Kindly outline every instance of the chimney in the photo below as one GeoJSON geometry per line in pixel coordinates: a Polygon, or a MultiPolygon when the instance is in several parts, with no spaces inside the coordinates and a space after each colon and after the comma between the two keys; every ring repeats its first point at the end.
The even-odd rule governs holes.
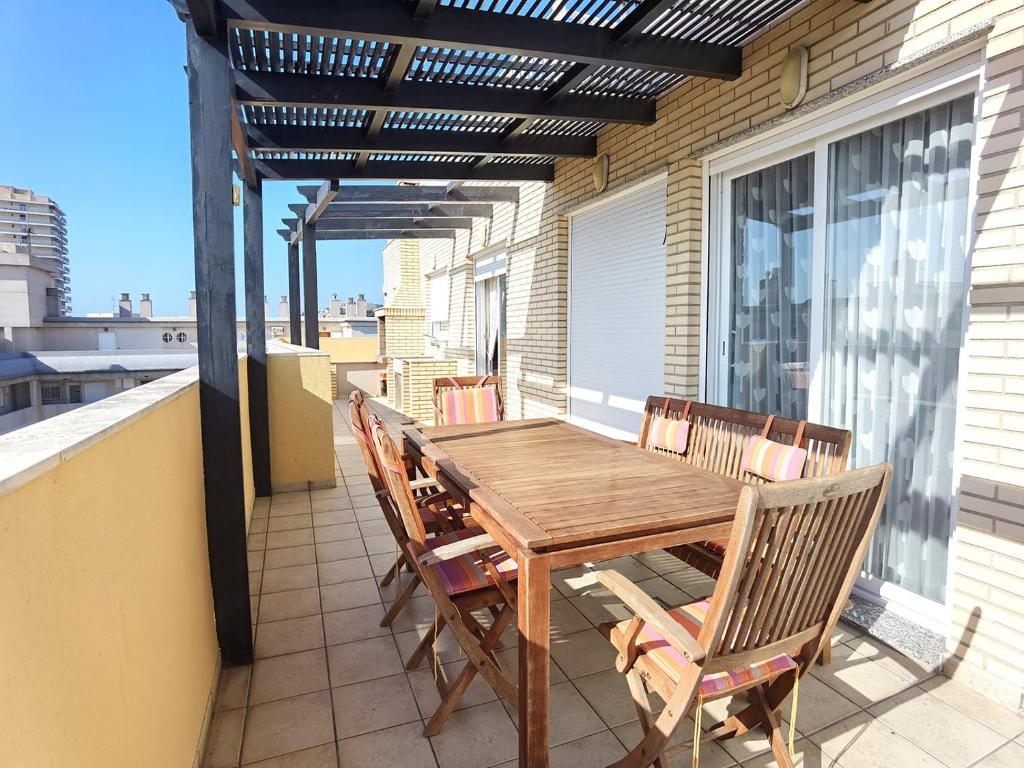
{"type": "Polygon", "coordinates": [[[342,316],[341,303],[336,293],[332,295],[329,304],[329,318],[338,318],[342,316]]]}
{"type": "Polygon", "coordinates": [[[197,318],[196,303],[196,291],[191,291],[189,296],[188,303],[188,316],[191,318],[197,318]]]}
{"type": "Polygon", "coordinates": [[[357,308],[355,301],[352,297],[348,297],[346,304],[345,313],[346,318],[351,319],[356,316],[357,308]]]}
{"type": "Polygon", "coordinates": [[[118,304],[119,310],[118,315],[122,318],[128,317],[128,318],[132,317],[132,304],[129,293],[122,293],[118,304]]]}
{"type": "Polygon", "coordinates": [[[268,298],[265,294],[264,299],[264,320],[269,316],[269,305],[268,298]]]}
{"type": "Polygon", "coordinates": [[[284,318],[288,318],[289,316],[288,301],[287,296],[281,296],[279,302],[278,313],[279,311],[279,317],[284,318]]]}
{"type": "Polygon", "coordinates": [[[56,317],[60,315],[60,299],[59,290],[55,287],[46,287],[46,306],[45,315],[48,317],[56,317]]]}
{"type": "Polygon", "coordinates": [[[139,305],[139,316],[145,318],[152,318],[153,314],[152,302],[149,293],[143,293],[139,305]]]}
{"type": "Polygon", "coordinates": [[[364,294],[359,293],[356,302],[356,312],[355,317],[364,318],[368,316],[368,306],[364,294]]]}

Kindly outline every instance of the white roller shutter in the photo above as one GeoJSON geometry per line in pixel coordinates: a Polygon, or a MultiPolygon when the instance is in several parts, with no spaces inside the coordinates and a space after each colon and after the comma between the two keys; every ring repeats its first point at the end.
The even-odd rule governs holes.
{"type": "Polygon", "coordinates": [[[665,328],[666,232],[666,183],[662,177],[572,217],[570,239],[569,374],[569,420],[576,424],[620,439],[636,439],[646,396],[663,393],[665,328]]]}

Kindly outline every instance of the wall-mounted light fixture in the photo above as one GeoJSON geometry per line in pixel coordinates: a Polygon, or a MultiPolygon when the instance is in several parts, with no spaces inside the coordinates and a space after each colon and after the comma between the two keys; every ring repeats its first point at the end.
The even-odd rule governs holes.
{"type": "Polygon", "coordinates": [[[793,46],[790,50],[782,63],[779,81],[779,92],[780,100],[785,108],[792,109],[801,103],[806,93],[809,55],[807,47],[802,46],[793,46]]]}

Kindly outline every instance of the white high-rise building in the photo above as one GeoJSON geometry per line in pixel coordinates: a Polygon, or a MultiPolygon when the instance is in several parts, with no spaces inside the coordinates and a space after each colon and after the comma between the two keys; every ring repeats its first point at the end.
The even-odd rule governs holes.
{"type": "Polygon", "coordinates": [[[52,287],[56,289],[57,314],[61,316],[71,315],[70,276],[66,222],[65,214],[58,204],[47,196],[37,194],[29,190],[0,184],[0,256],[14,256],[29,257],[34,263],[44,266],[52,279],[52,287]]]}

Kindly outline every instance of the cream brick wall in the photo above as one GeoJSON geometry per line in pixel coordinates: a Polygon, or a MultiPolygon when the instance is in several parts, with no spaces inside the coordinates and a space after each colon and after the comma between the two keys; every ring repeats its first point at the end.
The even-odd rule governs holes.
{"type": "MultiPolygon", "coordinates": [[[[696,152],[785,113],[777,98],[778,69],[791,44],[810,48],[808,102],[905,59],[991,18],[995,23],[983,44],[987,75],[976,144],[979,169],[965,396],[960,404],[964,422],[959,447],[963,475],[950,596],[952,619],[949,647],[954,656],[947,668],[990,695],[1015,705],[1024,689],[1024,498],[1024,120],[1024,5],[1018,0],[895,0],[869,3],[817,0],[806,5],[745,46],[743,76],[732,82],[692,78],[660,100],[657,123],[649,127],[615,126],[600,132],[598,150],[610,156],[609,189],[613,190],[651,173],[668,171],[666,392],[691,397],[698,396],[701,269],[701,165],[689,157],[696,152]]],[[[565,412],[568,211],[594,197],[589,160],[567,160],[557,164],[555,184],[522,184],[520,204],[498,206],[494,219],[449,243],[424,245],[425,262],[462,268],[478,246],[508,242],[508,351],[506,363],[507,410],[510,418],[565,412]]],[[[470,349],[452,347],[453,358],[471,361],[472,312],[467,314],[462,333],[470,349]]],[[[467,301],[457,295],[453,280],[452,301],[467,301]]]]}

